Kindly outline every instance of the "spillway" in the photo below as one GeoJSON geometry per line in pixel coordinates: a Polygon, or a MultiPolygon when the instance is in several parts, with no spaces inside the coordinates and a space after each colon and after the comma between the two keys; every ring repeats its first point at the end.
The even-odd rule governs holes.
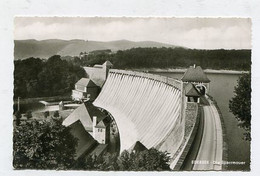
{"type": "MultiPolygon", "coordinates": [[[[162,76],[136,72],[110,69],[107,79],[99,95],[93,103],[96,106],[104,109],[111,113],[117,124],[120,137],[120,151],[129,149],[136,141],[140,141],[142,143],[148,148],[155,147],[162,143],[166,139],[168,135],[174,131],[177,131],[182,123],[182,83],[177,80],[167,78],[162,76]]],[[[173,140],[174,141],[181,141],[181,139],[173,140]]]]}

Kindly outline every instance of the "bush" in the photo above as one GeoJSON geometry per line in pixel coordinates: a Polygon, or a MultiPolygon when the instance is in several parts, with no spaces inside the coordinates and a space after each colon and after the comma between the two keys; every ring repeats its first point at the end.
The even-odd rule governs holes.
{"type": "Polygon", "coordinates": [[[32,117],[32,112],[31,111],[27,111],[26,114],[27,119],[31,119],[32,117]]]}
{"type": "Polygon", "coordinates": [[[49,111],[45,111],[44,113],[44,117],[47,118],[49,115],[50,114],[49,111]]]}
{"type": "Polygon", "coordinates": [[[55,116],[55,118],[59,117],[59,111],[55,111],[53,115],[54,118],[55,116]]]}

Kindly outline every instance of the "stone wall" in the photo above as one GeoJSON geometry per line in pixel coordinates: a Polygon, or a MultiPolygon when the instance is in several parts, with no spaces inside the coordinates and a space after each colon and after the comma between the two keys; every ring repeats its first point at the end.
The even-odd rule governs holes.
{"type": "Polygon", "coordinates": [[[147,148],[156,147],[163,151],[175,152],[183,139],[185,118],[183,117],[185,112],[183,104],[183,95],[182,82],[178,80],[169,78],[162,76],[139,72],[120,70],[111,69],[107,79],[99,95],[93,104],[96,106],[106,110],[113,116],[118,126],[120,138],[121,151],[128,149],[137,141],[139,141],[144,144],[147,148]],[[171,142],[167,144],[163,144],[170,135],[172,137],[171,142]]]}

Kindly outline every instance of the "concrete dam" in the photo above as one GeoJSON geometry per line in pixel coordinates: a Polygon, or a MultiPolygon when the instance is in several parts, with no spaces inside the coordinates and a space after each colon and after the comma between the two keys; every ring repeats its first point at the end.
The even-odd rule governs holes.
{"type": "Polygon", "coordinates": [[[184,111],[184,102],[183,83],[182,81],[162,76],[139,72],[111,69],[110,70],[105,83],[99,95],[93,103],[96,106],[106,110],[114,117],[118,127],[120,138],[120,151],[127,150],[133,146],[138,140],[148,148],[154,147],[162,151],[166,151],[173,155],[181,144],[184,134],[184,126],[185,122],[184,111]]]}

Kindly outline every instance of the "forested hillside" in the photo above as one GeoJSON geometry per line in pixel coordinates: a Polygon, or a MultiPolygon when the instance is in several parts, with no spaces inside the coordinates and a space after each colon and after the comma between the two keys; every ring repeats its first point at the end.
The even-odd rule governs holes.
{"type": "Polygon", "coordinates": [[[20,96],[24,98],[62,95],[68,93],[73,89],[75,82],[85,75],[85,72],[82,66],[92,66],[95,64],[103,64],[106,60],[110,60],[114,64],[114,68],[121,69],[129,69],[142,68],[146,69],[153,68],[186,68],[194,64],[199,65],[204,69],[219,69],[242,70],[250,70],[251,66],[251,50],[195,50],[180,48],[134,48],[122,51],[121,50],[115,53],[105,53],[91,54],[87,57],[83,59],[76,57],[66,57],[64,58],[58,55],[54,55],[47,60],[32,57],[27,59],[14,61],[15,70],[14,71],[14,97],[20,96]]]}
{"type": "Polygon", "coordinates": [[[97,50],[104,50],[109,49],[113,51],[124,50],[132,48],[140,47],[144,48],[145,47],[159,47],[157,48],[164,47],[176,47],[176,46],[168,44],[150,41],[143,41],[137,42],[125,40],[110,41],[106,42],[96,41],[74,40],[66,40],[52,39],[47,40],[40,40],[42,41],[34,40],[15,40],[14,43],[15,44],[14,49],[14,59],[16,60],[21,59],[25,59],[31,57],[42,58],[46,59],[54,55],[69,56],[78,56],[82,52],[89,52],[97,50]]]}
{"type": "Polygon", "coordinates": [[[201,50],[178,48],[134,48],[129,50],[119,51],[114,54],[108,54],[104,53],[96,55],[90,55],[86,60],[80,60],[77,57],[73,59],[81,65],[88,65],[92,66],[95,64],[102,64],[106,60],[110,60],[114,64],[114,68],[124,69],[127,68],[186,68],[189,66],[194,64],[199,65],[204,69],[216,69],[239,70],[249,70],[251,67],[251,50],[226,50],[222,49],[218,50],[201,50]]]}

